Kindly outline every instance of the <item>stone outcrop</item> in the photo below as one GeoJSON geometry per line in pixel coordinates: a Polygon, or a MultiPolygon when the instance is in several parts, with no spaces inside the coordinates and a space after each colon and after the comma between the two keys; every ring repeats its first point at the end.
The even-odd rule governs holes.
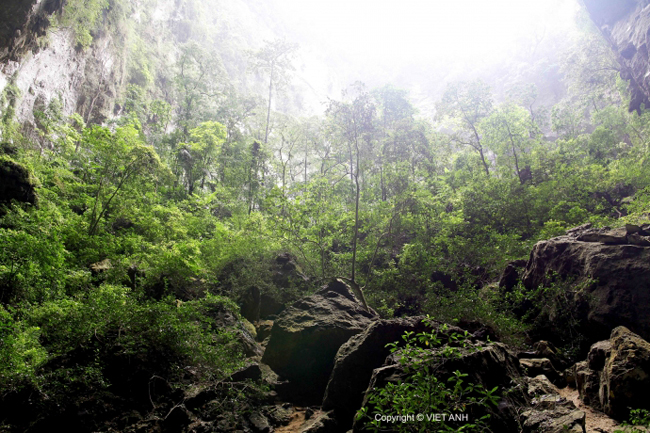
{"type": "Polygon", "coordinates": [[[529,358],[525,359],[520,359],[520,365],[527,370],[528,375],[533,376],[543,375],[545,376],[554,383],[562,382],[563,378],[560,374],[554,367],[552,363],[549,359],[545,358],[529,358]]]}
{"type": "MultiPolygon", "coordinates": [[[[480,343],[469,343],[464,347],[458,348],[458,356],[445,356],[441,354],[448,349],[447,345],[429,350],[434,357],[429,365],[429,371],[435,371],[435,376],[440,383],[445,383],[457,370],[468,375],[464,378],[464,383],[482,384],[487,390],[496,387],[502,392],[512,387],[516,382],[524,380],[522,376],[518,361],[508,350],[504,344],[500,343],[484,344],[480,343]]],[[[497,408],[492,408],[489,413],[489,426],[491,430],[504,432],[519,431],[517,420],[519,411],[528,404],[523,395],[519,395],[515,392],[510,394],[508,401],[501,400],[497,408]]],[[[399,352],[395,352],[387,358],[383,366],[374,370],[363,401],[363,406],[368,406],[370,395],[374,389],[383,387],[390,383],[399,384],[408,380],[410,374],[399,360],[399,352]]],[[[473,408],[477,411],[468,415],[472,419],[477,419],[486,414],[486,408],[473,408]]],[[[356,420],[355,425],[355,431],[362,428],[362,421],[356,420]]],[[[469,407],[465,408],[470,411],[469,407]]]]}
{"type": "Polygon", "coordinates": [[[650,68],[648,48],[650,41],[650,10],[647,6],[647,1],[631,0],[584,0],[585,5],[592,19],[612,48],[621,66],[621,77],[629,81],[632,94],[629,110],[638,110],[642,104],[650,107],[650,68]]]}
{"type": "MultiPolygon", "coordinates": [[[[335,364],[326,391],[323,401],[323,410],[334,410],[340,427],[344,430],[351,426],[356,412],[361,406],[363,399],[364,393],[372,376],[373,370],[382,366],[390,352],[386,345],[395,342],[403,342],[402,337],[406,331],[416,333],[433,330],[422,321],[423,317],[411,317],[377,321],[363,332],[351,338],[341,347],[336,355],[335,364]]],[[[449,326],[442,330],[439,322],[432,322],[440,336],[444,339],[454,332],[463,333],[461,329],[453,326],[449,326]]]]}
{"type": "MultiPolygon", "coordinates": [[[[615,229],[594,229],[584,226],[568,231],[567,235],[539,242],[533,247],[522,281],[528,290],[566,280],[565,309],[569,309],[580,330],[587,338],[587,345],[607,338],[612,329],[620,325],[626,326],[644,338],[650,338],[650,316],[646,313],[650,305],[650,249],[638,240],[650,235],[650,226],[635,226],[629,225],[625,228],[615,229]]],[[[547,333],[552,336],[554,323],[559,309],[557,305],[547,305],[542,307],[546,315],[545,320],[539,322],[548,327],[547,333]]]]}
{"type": "Polygon", "coordinates": [[[511,290],[516,286],[520,279],[521,273],[526,264],[526,260],[516,260],[509,263],[504,270],[500,278],[499,283],[499,287],[504,289],[507,291],[511,290]]]}
{"type": "Polygon", "coordinates": [[[574,383],[572,384],[579,391],[579,395],[582,401],[593,408],[598,410],[602,410],[598,393],[599,391],[600,379],[599,371],[590,369],[587,361],[583,361],[576,364],[573,368],[573,373],[574,383]]]}
{"type": "Polygon", "coordinates": [[[650,409],[650,396],[648,392],[650,385],[650,344],[624,327],[618,327],[613,331],[610,339],[611,345],[611,351],[609,356],[606,360],[601,374],[599,395],[604,411],[611,416],[620,419],[627,417],[630,407],[650,409]]]}
{"type": "Polygon", "coordinates": [[[347,285],[341,280],[334,280],[313,295],[299,300],[281,313],[274,323],[262,361],[270,366],[281,378],[289,381],[289,389],[282,392],[297,402],[304,404],[320,404],[322,400],[328,380],[332,371],[336,354],[340,347],[351,337],[364,331],[377,318],[375,313],[366,311],[347,285]]]}
{"type": "Polygon", "coordinates": [[[16,0],[3,2],[0,12],[0,63],[7,59],[16,60],[29,50],[35,48],[37,38],[44,35],[50,24],[49,17],[63,5],[62,1],[16,0]]]}
{"type": "Polygon", "coordinates": [[[217,329],[231,328],[235,333],[237,344],[243,354],[248,357],[253,357],[262,356],[263,352],[262,348],[255,340],[255,338],[247,328],[244,322],[241,321],[228,309],[219,304],[215,303],[209,307],[206,315],[214,321],[213,326],[217,329]]]}
{"type": "Polygon", "coordinates": [[[587,360],[577,363],[573,368],[574,383],[570,384],[577,388],[584,403],[596,409],[601,410],[616,419],[623,420],[628,418],[630,408],[650,409],[650,397],[647,392],[650,385],[650,344],[626,328],[621,326],[613,330],[609,341],[602,341],[592,345],[587,360]]]}
{"type": "Polygon", "coordinates": [[[558,388],[550,382],[544,374],[531,378],[527,378],[526,391],[531,401],[530,407],[523,411],[521,416],[523,432],[538,433],[556,433],[568,431],[584,433],[586,425],[586,416],[585,412],[578,410],[573,402],[561,397],[558,388]]]}

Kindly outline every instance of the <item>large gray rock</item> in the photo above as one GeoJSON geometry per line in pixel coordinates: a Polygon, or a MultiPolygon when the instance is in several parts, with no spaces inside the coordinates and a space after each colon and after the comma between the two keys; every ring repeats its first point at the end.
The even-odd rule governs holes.
{"type": "Polygon", "coordinates": [[[320,404],[329,378],[333,368],[336,354],[340,347],[351,337],[363,331],[377,319],[376,313],[365,310],[347,285],[342,280],[335,280],[313,295],[300,300],[282,312],[274,323],[262,362],[267,364],[284,379],[289,381],[290,392],[285,392],[297,403],[311,405],[320,404]]]}
{"type": "Polygon", "coordinates": [[[529,378],[527,382],[527,395],[532,398],[531,405],[532,407],[523,411],[521,417],[523,432],[538,433],[558,433],[567,431],[584,433],[586,417],[584,411],[579,411],[571,401],[561,397],[559,389],[553,385],[544,375],[540,375],[533,378],[529,378]]]}
{"type": "MultiPolygon", "coordinates": [[[[341,346],[336,355],[335,364],[326,391],[323,401],[323,410],[334,410],[340,427],[344,430],[352,426],[355,413],[361,408],[363,398],[374,369],[381,367],[390,352],[386,345],[393,342],[403,342],[402,337],[407,330],[416,334],[433,330],[422,322],[423,317],[410,317],[385,320],[380,320],[374,323],[363,332],[351,338],[341,346]]],[[[454,332],[462,334],[462,330],[454,326],[447,326],[446,330],[438,332],[441,337],[445,338],[454,332]]],[[[441,322],[432,322],[436,330],[440,330],[441,322]]]]}
{"type": "Polygon", "coordinates": [[[617,419],[626,419],[630,408],[650,409],[650,396],[648,392],[650,388],[650,343],[641,338],[624,327],[619,327],[612,331],[610,340],[611,344],[611,352],[605,363],[600,378],[599,396],[604,412],[617,419]]]}
{"type": "Polygon", "coordinates": [[[522,279],[526,288],[530,290],[563,280],[568,280],[565,294],[557,298],[567,305],[550,304],[543,307],[544,319],[537,322],[541,324],[538,336],[551,338],[566,329],[554,329],[561,311],[570,311],[573,323],[577,323],[580,332],[586,336],[584,346],[585,352],[592,343],[606,339],[615,327],[623,325],[645,338],[650,338],[650,316],[646,313],[650,305],[650,248],[629,243],[615,244],[608,243],[645,232],[625,229],[611,230],[596,230],[583,227],[572,231],[568,235],[538,242],[533,249],[522,279]]]}
{"type": "Polygon", "coordinates": [[[600,380],[600,372],[590,369],[586,360],[578,363],[573,367],[574,373],[575,386],[579,393],[581,400],[586,404],[597,410],[602,410],[602,406],[600,402],[599,394],[600,380]]]}
{"type": "Polygon", "coordinates": [[[647,392],[650,387],[650,344],[626,328],[621,326],[613,330],[609,340],[596,343],[590,349],[587,360],[577,363],[572,369],[573,384],[578,389],[583,402],[595,409],[603,411],[612,417],[619,420],[627,419],[630,408],[650,409],[650,397],[647,392]]]}
{"type": "MultiPolygon", "coordinates": [[[[429,372],[435,372],[435,376],[439,383],[447,383],[447,379],[456,371],[467,374],[463,379],[465,384],[469,383],[480,384],[489,390],[498,386],[499,395],[516,383],[525,380],[521,375],[521,371],[517,358],[509,352],[506,346],[501,343],[486,344],[482,343],[473,344],[469,343],[466,347],[459,348],[458,356],[446,356],[442,355],[449,347],[445,345],[428,351],[434,356],[429,365],[429,372]]],[[[508,400],[501,400],[498,408],[470,407],[466,408],[469,418],[475,420],[484,415],[489,414],[489,426],[492,431],[506,432],[519,431],[517,420],[518,416],[528,405],[527,397],[515,389],[513,393],[509,393],[508,400]]],[[[374,370],[363,401],[362,405],[369,407],[369,414],[374,410],[369,404],[371,394],[377,389],[385,387],[389,383],[400,384],[409,380],[411,373],[405,370],[405,366],[398,361],[399,356],[397,352],[387,358],[386,365],[374,370]]],[[[355,431],[363,428],[363,420],[355,420],[355,431]]],[[[432,408],[432,414],[436,411],[432,408]]]]}
{"type": "Polygon", "coordinates": [[[522,414],[523,421],[523,432],[528,433],[563,433],[567,432],[580,433],[586,433],[585,425],[586,421],[586,413],[573,407],[562,405],[558,405],[553,408],[545,410],[535,410],[533,409],[526,411],[522,414]]]}

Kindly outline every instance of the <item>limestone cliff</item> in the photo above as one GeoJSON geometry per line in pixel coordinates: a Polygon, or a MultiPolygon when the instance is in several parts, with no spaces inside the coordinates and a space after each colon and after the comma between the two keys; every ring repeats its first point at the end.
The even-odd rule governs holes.
{"type": "Polygon", "coordinates": [[[173,102],[173,66],[181,45],[194,41],[216,51],[222,59],[232,82],[246,75],[245,49],[260,46],[263,40],[277,37],[271,29],[259,27],[259,17],[264,11],[255,1],[239,0],[231,1],[211,0],[207,2],[169,0],[132,2],[121,0],[110,0],[100,14],[96,24],[90,29],[91,43],[85,47],[80,45],[74,29],[61,24],[57,20],[73,0],[7,0],[0,9],[0,115],[9,107],[24,133],[32,131],[38,126],[38,114],[54,103],[65,117],[78,112],[86,122],[103,123],[121,114],[128,84],[135,83],[153,94],[152,99],[158,98],[173,102]]]}
{"type": "Polygon", "coordinates": [[[29,132],[37,122],[34,114],[45,110],[54,100],[65,116],[77,112],[82,114],[86,120],[103,120],[111,114],[118,88],[123,81],[124,48],[115,42],[112,34],[98,31],[91,46],[85,49],[79,47],[71,30],[64,27],[55,27],[51,25],[53,18],[65,5],[65,0],[10,0],[0,13],[0,93],[10,85],[14,88],[13,97],[3,103],[12,105],[16,120],[22,125],[24,132],[29,132]]]}
{"type": "Polygon", "coordinates": [[[650,68],[648,48],[650,41],[650,0],[582,0],[593,21],[609,43],[616,54],[621,67],[621,76],[630,82],[630,88],[632,95],[629,110],[639,110],[642,103],[650,107],[650,68]]]}

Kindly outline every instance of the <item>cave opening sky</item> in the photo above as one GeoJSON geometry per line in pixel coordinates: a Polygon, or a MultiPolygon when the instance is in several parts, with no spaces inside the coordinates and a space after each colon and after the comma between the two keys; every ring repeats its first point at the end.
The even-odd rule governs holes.
{"type": "Polygon", "coordinates": [[[402,58],[418,57],[462,60],[503,55],[522,39],[535,39],[561,29],[566,30],[572,28],[578,5],[575,0],[344,0],[277,0],[277,4],[290,23],[304,32],[317,35],[339,49],[355,54],[367,54],[382,58],[388,56],[402,58]]]}
{"type": "MultiPolygon", "coordinates": [[[[328,55],[339,59],[336,67],[355,71],[354,79],[373,83],[390,82],[415,91],[429,85],[426,80],[446,81],[479,77],[482,71],[523,56],[535,48],[536,44],[570,37],[576,30],[576,15],[580,9],[577,0],[274,0],[275,6],[305,52],[314,46],[325,59],[328,55]]],[[[311,76],[318,76],[318,71],[310,71],[311,76]]]]}
{"type": "Polygon", "coordinates": [[[576,0],[330,0],[276,0],[279,9],[290,25],[304,34],[319,39],[335,49],[352,55],[361,56],[379,61],[410,61],[415,58],[423,60],[461,61],[494,59],[506,55],[523,42],[537,40],[559,31],[571,31],[578,5],[576,0]]]}

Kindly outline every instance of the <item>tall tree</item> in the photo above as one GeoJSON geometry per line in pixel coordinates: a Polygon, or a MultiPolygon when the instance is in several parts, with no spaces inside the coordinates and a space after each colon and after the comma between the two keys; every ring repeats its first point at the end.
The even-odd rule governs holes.
{"type": "Polygon", "coordinates": [[[208,120],[213,117],[210,112],[211,108],[215,110],[216,101],[223,97],[226,86],[225,74],[219,55],[207,51],[195,41],[191,41],[181,47],[180,55],[176,63],[176,74],[174,79],[178,94],[178,121],[186,140],[189,135],[189,130],[196,126],[202,121],[208,120]]]}
{"type": "Polygon", "coordinates": [[[512,104],[506,104],[501,106],[479,124],[479,129],[484,135],[484,141],[497,156],[497,162],[502,161],[509,171],[513,169],[522,186],[530,177],[530,168],[526,168],[526,164],[523,159],[524,153],[532,142],[531,136],[536,136],[530,128],[532,124],[529,113],[522,107],[512,104]]]}
{"type": "Polygon", "coordinates": [[[268,140],[272,102],[273,90],[274,86],[278,89],[289,81],[289,71],[295,70],[292,64],[293,57],[299,45],[282,40],[277,40],[275,41],[267,41],[264,47],[250,55],[250,63],[251,69],[257,73],[263,73],[268,74],[269,81],[268,90],[268,102],[264,143],[267,144],[268,140]]]}
{"type": "Polygon", "coordinates": [[[442,99],[437,105],[438,117],[447,116],[457,121],[459,128],[453,136],[457,143],[470,146],[478,152],[485,172],[489,177],[489,167],[486,159],[485,152],[478,129],[478,125],[481,120],[489,115],[492,111],[493,104],[491,91],[488,85],[480,80],[469,82],[452,83],[448,85],[442,99]]]}
{"type": "Polygon", "coordinates": [[[356,282],[356,267],[359,232],[359,209],[361,193],[362,161],[363,152],[372,146],[373,132],[373,126],[376,109],[372,96],[366,90],[364,84],[356,83],[353,88],[357,96],[350,102],[344,102],[330,101],[327,112],[347,144],[349,161],[349,174],[352,185],[355,209],[354,218],[354,229],[352,249],[351,278],[352,287],[357,289],[362,301],[367,309],[365,298],[361,289],[356,282]]]}

